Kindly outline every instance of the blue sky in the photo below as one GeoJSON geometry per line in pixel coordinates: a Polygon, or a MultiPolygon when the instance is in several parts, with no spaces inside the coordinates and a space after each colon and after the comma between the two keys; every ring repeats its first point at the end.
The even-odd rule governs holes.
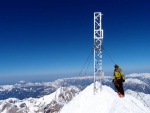
{"type": "MultiPolygon", "coordinates": [[[[14,83],[20,80],[33,81],[46,81],[64,77],[77,76],[81,70],[89,53],[93,47],[93,20],[94,12],[103,12],[102,23],[102,27],[104,31],[104,35],[103,46],[107,52],[114,61],[116,63],[122,67],[126,74],[133,73],[139,73],[150,72],[150,45],[149,47],[150,39],[150,9],[148,0],[132,0],[84,0],[21,0],[1,0],[0,3],[0,69],[0,84],[14,83]]],[[[112,75],[114,63],[110,59],[107,54],[103,50],[103,69],[106,75],[112,75]]],[[[88,67],[88,75],[93,75],[93,57],[88,67]]]]}

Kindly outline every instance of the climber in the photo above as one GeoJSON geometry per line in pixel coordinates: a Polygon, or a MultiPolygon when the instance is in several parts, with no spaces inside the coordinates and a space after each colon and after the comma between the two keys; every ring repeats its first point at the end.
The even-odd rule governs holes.
{"type": "Polygon", "coordinates": [[[114,65],[115,70],[114,68],[114,74],[112,82],[113,82],[115,87],[117,90],[118,94],[120,97],[124,97],[124,91],[123,86],[123,82],[125,82],[125,80],[124,73],[120,67],[120,65],[119,67],[116,63],[116,65],[114,65]]]}

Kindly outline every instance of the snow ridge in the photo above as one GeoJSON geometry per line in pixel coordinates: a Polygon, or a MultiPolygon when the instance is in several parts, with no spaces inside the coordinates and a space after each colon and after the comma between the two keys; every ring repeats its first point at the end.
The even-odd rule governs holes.
{"type": "MultiPolygon", "coordinates": [[[[80,92],[78,88],[73,86],[69,87],[62,87],[58,89],[53,93],[39,98],[29,98],[22,100],[11,98],[4,100],[0,100],[0,113],[149,113],[150,109],[147,107],[143,101],[136,97],[136,92],[129,90],[128,89],[125,93],[125,97],[124,98],[120,98],[117,94],[112,88],[105,85],[102,86],[102,91],[98,90],[96,94],[93,93],[93,82],[91,85],[87,86],[84,90],[80,92]]],[[[149,102],[150,95],[142,93],[139,94],[143,97],[147,98],[147,102],[149,102]]]]}
{"type": "Polygon", "coordinates": [[[63,107],[60,113],[149,113],[150,111],[147,107],[146,108],[142,102],[138,100],[134,97],[128,94],[125,94],[125,97],[123,98],[118,97],[117,93],[115,92],[114,91],[114,90],[107,86],[104,86],[103,85],[101,93],[99,90],[98,93],[95,95],[93,95],[93,84],[92,84],[89,86],[73,99],[70,103],[63,107]]]}
{"type": "Polygon", "coordinates": [[[0,113],[52,113],[56,112],[55,113],[59,112],[62,107],[67,103],[72,100],[73,97],[77,95],[80,91],[77,87],[71,86],[69,87],[62,87],[56,90],[57,91],[51,94],[47,95],[46,95],[40,98],[29,98],[21,100],[15,98],[11,98],[4,100],[0,100],[0,113]]]}

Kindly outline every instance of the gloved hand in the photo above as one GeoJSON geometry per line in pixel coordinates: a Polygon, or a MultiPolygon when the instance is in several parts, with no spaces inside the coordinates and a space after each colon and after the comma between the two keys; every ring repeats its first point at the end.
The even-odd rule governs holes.
{"type": "Polygon", "coordinates": [[[125,82],[125,80],[122,80],[122,82],[125,82]]]}
{"type": "Polygon", "coordinates": [[[114,82],[114,79],[111,81],[114,82]]]}

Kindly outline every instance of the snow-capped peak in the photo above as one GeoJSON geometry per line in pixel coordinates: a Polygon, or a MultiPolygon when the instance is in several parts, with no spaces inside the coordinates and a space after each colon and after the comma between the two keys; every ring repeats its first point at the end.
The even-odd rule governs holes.
{"type": "Polygon", "coordinates": [[[89,86],[78,95],[68,104],[64,106],[60,112],[61,113],[149,113],[150,111],[147,107],[145,107],[143,103],[135,98],[135,97],[128,95],[130,94],[125,94],[125,97],[123,98],[118,97],[117,93],[115,92],[114,91],[114,90],[107,86],[103,86],[102,89],[102,91],[98,91],[94,96],[93,91],[93,84],[92,84],[89,86]]]}
{"type": "Polygon", "coordinates": [[[134,78],[130,78],[126,80],[126,83],[132,83],[141,84],[148,85],[146,83],[140,80],[135,78],[133,79],[134,78]]]}
{"type": "Polygon", "coordinates": [[[132,74],[126,75],[126,77],[137,77],[146,78],[150,78],[150,73],[134,73],[132,74]]]}
{"type": "Polygon", "coordinates": [[[77,87],[73,86],[69,86],[71,87],[62,87],[58,89],[53,93],[48,95],[46,95],[40,98],[29,98],[21,100],[15,98],[11,98],[4,100],[0,100],[0,113],[49,113],[60,111],[61,108],[67,103],[72,100],[73,97],[77,95],[80,91],[77,87]]]}

